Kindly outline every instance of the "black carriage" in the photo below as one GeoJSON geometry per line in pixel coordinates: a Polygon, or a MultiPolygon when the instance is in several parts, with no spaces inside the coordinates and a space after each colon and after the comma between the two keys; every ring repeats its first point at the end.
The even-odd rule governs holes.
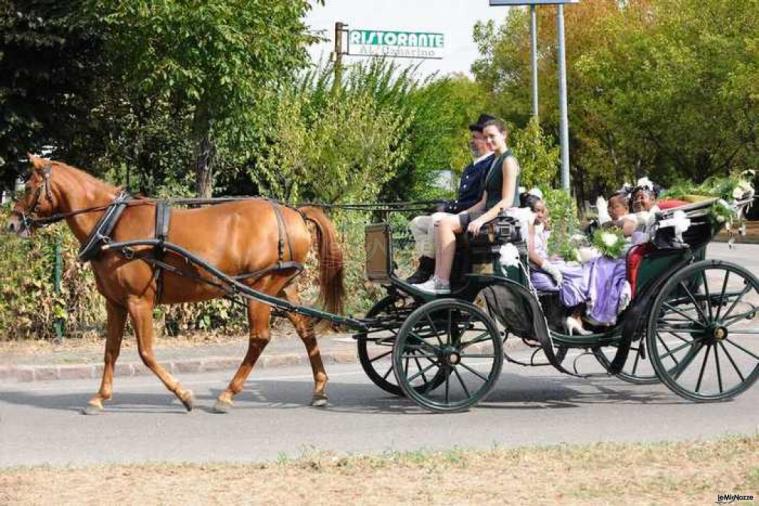
{"type": "Polygon", "coordinates": [[[714,199],[661,212],[656,216],[655,233],[649,242],[632,247],[627,254],[627,275],[633,289],[633,300],[613,327],[599,328],[591,335],[567,335],[559,323],[563,311],[555,295],[538,293],[531,287],[524,235],[517,221],[503,214],[488,225],[478,237],[459,236],[451,294],[442,297],[420,292],[397,276],[394,269],[392,230],[386,222],[366,227],[367,277],[384,286],[388,294],[373,306],[362,321],[366,328],[356,335],[361,365],[373,383],[389,393],[406,396],[424,408],[442,412],[465,410],[485,397],[496,384],[504,361],[526,365],[551,365],[565,373],[578,375],[578,357],[592,356],[609,374],[639,385],[661,381],[677,394],[692,401],[721,401],[734,397],[749,388],[759,376],[759,281],[753,273],[736,263],[706,259],[706,247],[720,229],[710,212],[714,199]],[[528,359],[516,359],[503,344],[512,335],[534,349],[528,359]],[[691,222],[681,237],[662,225],[680,210],[691,222]],[[499,249],[509,243],[519,251],[519,263],[505,267],[499,258],[499,249]],[[567,359],[569,350],[582,350],[572,362],[567,359]]]}

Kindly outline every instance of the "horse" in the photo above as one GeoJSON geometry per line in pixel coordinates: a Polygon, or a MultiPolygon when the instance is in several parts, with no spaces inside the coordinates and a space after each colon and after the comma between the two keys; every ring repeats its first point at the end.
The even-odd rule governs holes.
{"type": "MultiPolygon", "coordinates": [[[[315,223],[321,300],[326,311],[337,314],[341,311],[343,293],[343,260],[334,226],[321,209],[311,206],[292,208],[261,198],[251,198],[194,208],[171,208],[167,240],[205,260],[224,273],[265,294],[280,297],[295,305],[299,304],[299,295],[293,281],[300,271],[314,240],[306,222],[315,223]]],[[[156,305],[204,301],[226,295],[222,285],[201,281],[212,279],[208,273],[191,265],[178,255],[166,253],[163,269],[153,263],[139,260],[150,247],[142,247],[132,257],[101,247],[90,261],[99,293],[105,298],[107,314],[107,333],[102,380],[99,389],[83,409],[84,414],[98,414],[104,410],[104,401],[112,400],[114,367],[119,355],[127,317],[132,323],[141,360],[183,404],[191,412],[194,402],[193,392],[183,387],[156,359],[153,348],[153,310],[156,305]]],[[[102,216],[113,209],[121,190],[65,163],[30,155],[31,172],[23,194],[15,203],[7,227],[10,232],[27,237],[37,227],[50,222],[64,220],[83,247],[88,243],[102,216]]],[[[218,397],[213,409],[224,414],[232,409],[234,396],[240,393],[258,358],[270,340],[271,306],[257,300],[247,300],[249,335],[247,352],[226,389],[218,397]]],[[[156,231],[157,200],[135,197],[126,201],[110,235],[111,242],[153,238],[156,231]]],[[[313,319],[305,315],[288,312],[287,316],[306,348],[314,378],[312,406],[325,406],[327,401],[326,386],[328,380],[318,346],[313,319]]]]}

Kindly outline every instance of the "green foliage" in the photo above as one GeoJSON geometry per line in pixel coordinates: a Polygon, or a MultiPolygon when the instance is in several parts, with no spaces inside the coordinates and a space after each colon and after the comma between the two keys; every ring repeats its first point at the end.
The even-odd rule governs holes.
{"type": "MultiPolygon", "coordinates": [[[[588,0],[565,8],[572,174],[575,191],[582,199],[595,192],[619,188],[620,184],[646,174],[666,186],[679,179],[702,181],[707,177],[755,167],[759,161],[759,147],[755,127],[759,120],[759,0],[740,2],[721,0],[640,0],[621,2],[614,0],[588,0]]],[[[473,67],[477,79],[490,93],[496,112],[518,125],[525,125],[530,114],[530,69],[529,14],[516,8],[501,27],[481,23],[474,32],[483,57],[473,67]]],[[[540,120],[546,132],[558,133],[558,111],[556,94],[555,9],[539,9],[540,120]]]]}
{"type": "Polygon", "coordinates": [[[521,169],[521,185],[528,189],[533,187],[549,185],[556,179],[560,153],[559,148],[552,139],[544,134],[537,118],[531,118],[527,125],[524,129],[514,131],[512,135],[512,147],[521,169]]]}
{"type": "Polygon", "coordinates": [[[214,164],[220,158],[219,167],[228,168],[225,158],[240,161],[246,153],[237,153],[235,148],[255,138],[262,117],[260,105],[269,91],[289,80],[295,70],[306,64],[305,46],[313,40],[302,19],[310,6],[307,0],[217,0],[190,5],[175,0],[147,1],[87,0],[94,18],[106,26],[105,39],[114,79],[124,86],[130,105],[165,104],[177,112],[171,116],[192,139],[194,155],[182,165],[195,167],[197,193],[210,197],[213,186],[214,164]]]}
{"type": "MultiPolygon", "coordinates": [[[[102,299],[95,289],[94,277],[91,270],[78,264],[75,258],[77,247],[74,237],[61,226],[38,231],[30,240],[23,240],[12,235],[0,242],[0,290],[2,294],[0,301],[0,339],[53,338],[53,323],[58,318],[63,318],[68,336],[79,335],[105,322],[105,312],[102,299]],[[63,255],[62,293],[55,293],[53,278],[56,241],[61,244],[63,255]]],[[[5,222],[10,214],[4,206],[0,212],[0,221],[5,222]]]]}
{"type": "Polygon", "coordinates": [[[18,160],[26,157],[26,151],[39,151],[43,145],[52,145],[72,162],[86,158],[89,154],[81,142],[92,134],[91,124],[81,120],[87,117],[95,100],[90,91],[101,67],[98,55],[99,37],[96,30],[82,19],[79,2],[61,2],[54,0],[5,0],[0,3],[0,103],[2,120],[0,124],[0,186],[10,185],[15,176],[24,169],[18,160]]]}
{"type": "Polygon", "coordinates": [[[566,191],[559,189],[544,188],[541,188],[544,195],[544,201],[549,214],[551,232],[548,242],[548,249],[551,254],[574,256],[569,254],[574,248],[571,242],[572,236],[579,230],[579,226],[576,202],[566,191]]]}
{"type": "Polygon", "coordinates": [[[275,115],[266,133],[274,141],[261,151],[254,167],[250,169],[249,175],[267,195],[291,202],[314,199],[325,203],[375,201],[383,185],[390,180],[406,152],[406,142],[400,135],[408,123],[408,119],[376,102],[367,92],[332,94],[322,97],[309,90],[290,90],[281,94],[275,115]],[[322,101],[318,115],[311,114],[316,100],[322,101]]]}

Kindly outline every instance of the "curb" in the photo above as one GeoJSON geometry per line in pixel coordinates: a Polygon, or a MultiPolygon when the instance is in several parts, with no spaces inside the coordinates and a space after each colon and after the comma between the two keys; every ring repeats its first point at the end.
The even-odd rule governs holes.
{"type": "MultiPolygon", "coordinates": [[[[0,365],[0,384],[61,380],[88,379],[101,379],[103,371],[103,364],[69,364],[65,365],[26,365],[22,366],[0,365]]],[[[240,364],[243,357],[232,357],[217,356],[204,358],[182,359],[158,362],[172,374],[196,373],[236,369],[240,364]]],[[[256,364],[256,368],[271,368],[309,364],[308,354],[304,353],[283,353],[260,357],[256,364]]],[[[146,376],[154,374],[141,362],[116,363],[114,377],[146,376]]],[[[357,354],[355,350],[335,350],[321,353],[324,364],[333,364],[352,363],[357,361],[357,354]]]]}

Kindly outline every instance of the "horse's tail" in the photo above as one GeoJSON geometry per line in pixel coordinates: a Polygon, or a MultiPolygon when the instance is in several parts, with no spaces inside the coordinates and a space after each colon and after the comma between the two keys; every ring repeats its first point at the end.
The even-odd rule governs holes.
{"type": "Polygon", "coordinates": [[[298,211],[308,220],[315,224],[317,232],[320,279],[320,299],[325,310],[334,314],[342,314],[344,290],[344,271],[343,256],[338,244],[336,231],[333,224],[320,208],[310,206],[298,207],[298,211]]]}

